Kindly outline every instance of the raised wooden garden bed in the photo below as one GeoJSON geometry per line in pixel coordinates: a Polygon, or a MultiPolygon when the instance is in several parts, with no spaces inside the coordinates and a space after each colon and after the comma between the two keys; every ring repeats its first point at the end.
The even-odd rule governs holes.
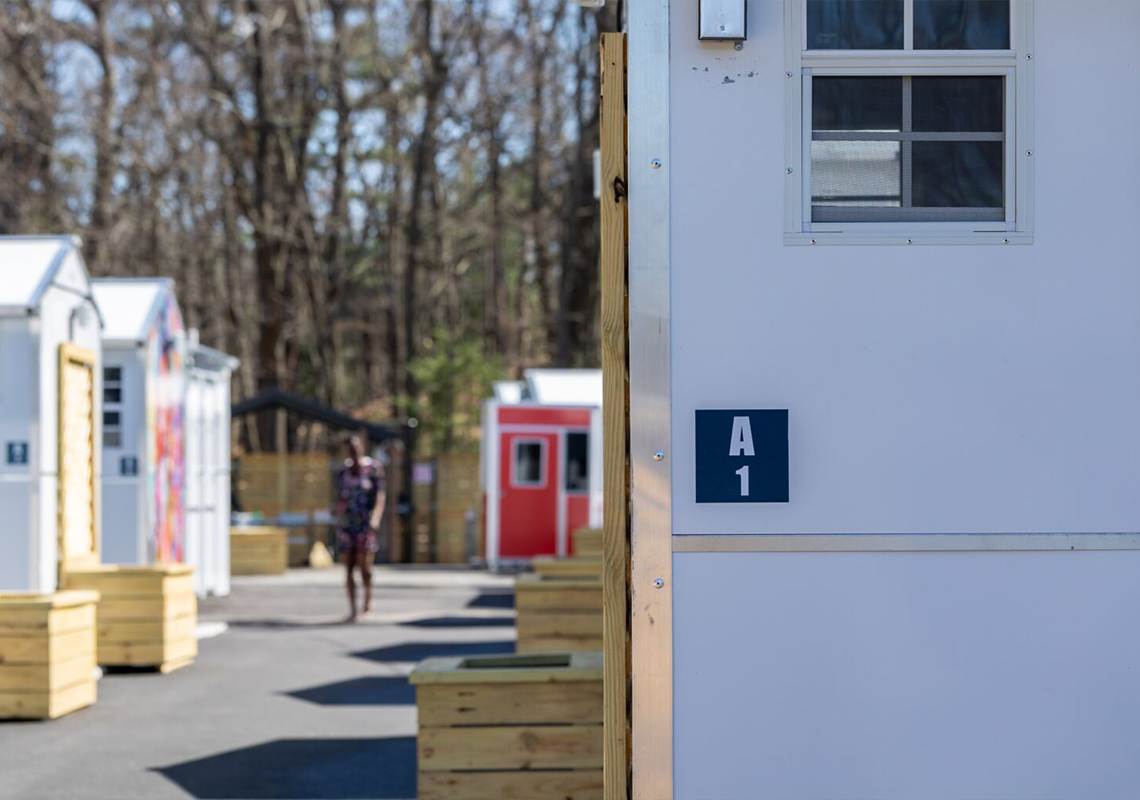
{"type": "Polygon", "coordinates": [[[418,758],[419,800],[600,800],[602,796],[602,728],[603,698],[601,653],[574,653],[557,655],[521,655],[431,658],[418,665],[409,679],[416,686],[419,717],[418,758]]]}
{"type": "Polygon", "coordinates": [[[96,701],[96,611],[97,593],[86,591],[62,591],[50,595],[28,594],[0,594],[0,718],[35,719],[54,719],[90,705],[96,701]]]}
{"type": "Polygon", "coordinates": [[[603,565],[601,558],[596,556],[576,556],[567,558],[545,557],[537,557],[533,559],[533,567],[536,574],[545,577],[601,577],[603,565]]]}
{"type": "Polygon", "coordinates": [[[231,528],[230,534],[231,562],[231,575],[278,575],[286,573],[289,563],[289,553],[288,532],[286,528],[267,526],[231,528]]]}
{"type": "Polygon", "coordinates": [[[197,654],[197,598],[194,591],[192,567],[180,564],[135,566],[104,565],[96,568],[66,572],[63,577],[65,588],[94,590],[100,593],[97,622],[98,636],[98,663],[108,666],[150,666],[164,673],[192,663],[197,654]]]}
{"type": "Polygon", "coordinates": [[[587,556],[599,558],[603,555],[602,528],[580,528],[572,533],[573,555],[578,556],[587,556]]]}
{"type": "Polygon", "coordinates": [[[517,640],[516,648],[519,653],[541,653],[602,650],[602,581],[598,578],[547,578],[531,575],[524,575],[516,579],[515,588],[517,640]]]}

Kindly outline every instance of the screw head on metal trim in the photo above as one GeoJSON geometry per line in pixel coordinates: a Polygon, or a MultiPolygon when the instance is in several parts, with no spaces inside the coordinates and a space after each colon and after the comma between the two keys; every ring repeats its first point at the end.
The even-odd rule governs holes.
{"type": "Polygon", "coordinates": [[[665,455],[663,451],[659,450],[654,452],[652,457],[654,461],[660,461],[664,460],[665,455]]]}
{"type": "Polygon", "coordinates": [[[653,584],[655,588],[659,589],[663,588],[665,582],[663,578],[658,577],[653,580],[653,584]]]}
{"type": "Polygon", "coordinates": [[[660,169],[662,165],[662,161],[658,158],[653,158],[650,163],[653,169],[660,169]]]}

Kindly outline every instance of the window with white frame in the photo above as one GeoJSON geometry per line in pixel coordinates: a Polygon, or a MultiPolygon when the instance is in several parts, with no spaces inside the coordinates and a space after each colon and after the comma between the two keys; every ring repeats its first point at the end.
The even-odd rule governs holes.
{"type": "Polygon", "coordinates": [[[523,488],[541,488],[545,486],[545,441],[541,439],[515,439],[513,447],[512,470],[512,486],[523,488]]]}
{"type": "Polygon", "coordinates": [[[589,435],[587,431],[571,431],[566,434],[564,461],[564,488],[567,493],[578,494],[589,492],[589,435]]]}
{"type": "Polygon", "coordinates": [[[103,369],[103,447],[117,448],[122,446],[122,398],[123,394],[122,377],[122,368],[108,366],[103,369]]]}
{"type": "Polygon", "coordinates": [[[1029,240],[1029,85],[1031,0],[787,0],[788,51],[788,239],[791,244],[843,241],[856,234],[913,243],[917,234],[1001,242],[1029,240]]]}

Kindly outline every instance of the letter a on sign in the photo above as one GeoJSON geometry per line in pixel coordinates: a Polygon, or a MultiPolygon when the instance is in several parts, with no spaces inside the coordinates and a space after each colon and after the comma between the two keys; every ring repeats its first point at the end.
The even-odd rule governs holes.
{"type": "Polygon", "coordinates": [[[755,452],[749,416],[734,416],[729,452],[729,456],[754,456],[755,452]]]}

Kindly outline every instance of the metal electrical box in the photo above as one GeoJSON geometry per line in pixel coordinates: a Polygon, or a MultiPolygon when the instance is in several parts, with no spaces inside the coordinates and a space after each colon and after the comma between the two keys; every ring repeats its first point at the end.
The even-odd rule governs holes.
{"type": "Polygon", "coordinates": [[[746,39],[746,0],[699,0],[699,40],[725,40],[734,41],[746,39]]]}

